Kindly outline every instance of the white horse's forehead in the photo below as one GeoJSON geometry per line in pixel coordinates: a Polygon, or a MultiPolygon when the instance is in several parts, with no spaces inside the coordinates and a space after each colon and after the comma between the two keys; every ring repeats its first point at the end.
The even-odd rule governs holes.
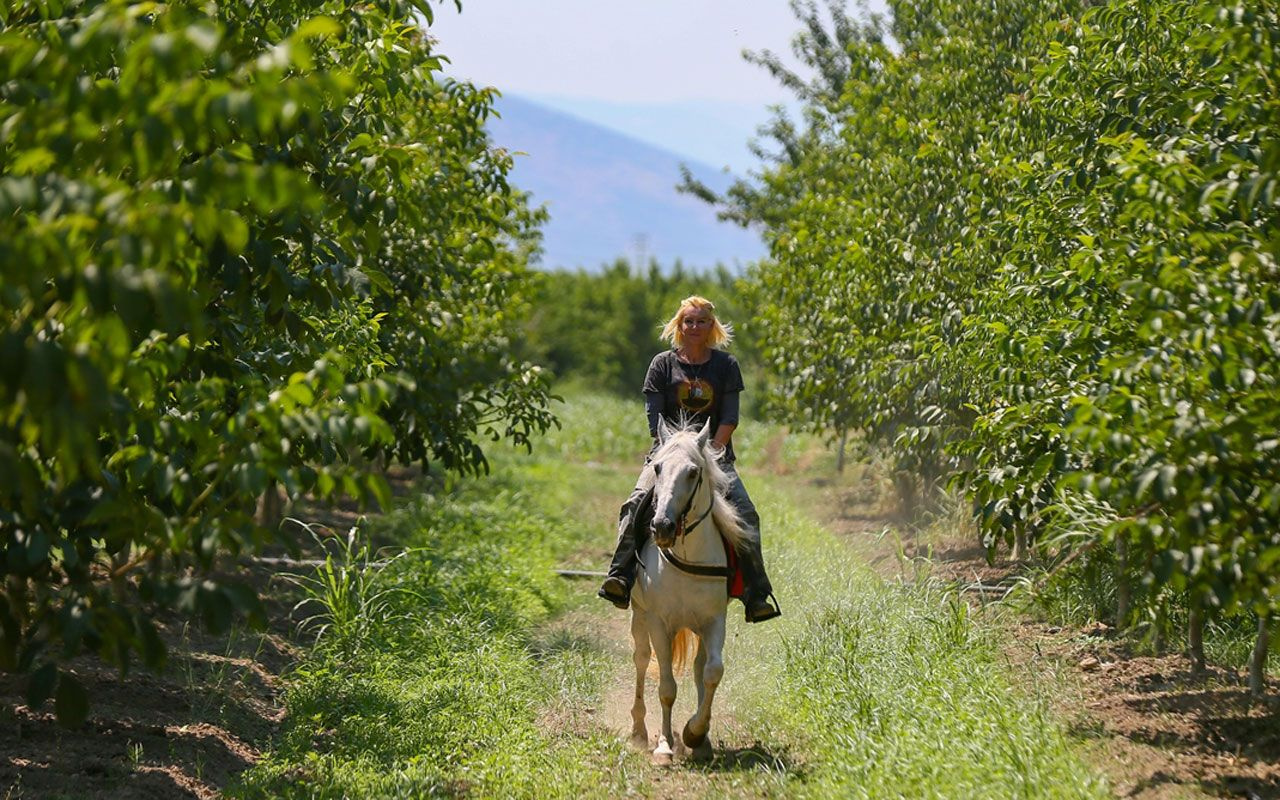
{"type": "Polygon", "coordinates": [[[675,465],[686,464],[698,467],[696,442],[690,441],[671,440],[659,454],[658,463],[675,465]]]}

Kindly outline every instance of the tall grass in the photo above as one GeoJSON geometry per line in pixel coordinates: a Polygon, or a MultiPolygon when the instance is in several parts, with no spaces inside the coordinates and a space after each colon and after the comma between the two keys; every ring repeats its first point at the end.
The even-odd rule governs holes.
{"type": "MultiPolygon", "coordinates": [[[[446,495],[428,495],[370,525],[374,538],[406,544],[402,556],[385,565],[369,588],[378,592],[377,613],[361,614],[362,635],[322,636],[309,656],[288,677],[288,718],[280,742],[230,794],[242,797],[393,797],[467,794],[512,797],[575,797],[611,786],[624,793],[626,780],[606,767],[622,756],[621,743],[599,732],[567,737],[538,723],[548,708],[589,701],[597,693],[599,677],[607,672],[598,646],[590,640],[569,640],[544,648],[532,636],[533,627],[574,601],[551,568],[559,555],[576,546],[582,535],[571,519],[553,516],[503,477],[481,482],[466,482],[446,495]]],[[[348,584],[342,608],[361,608],[348,584]]],[[[333,564],[328,571],[339,574],[343,565],[333,564]]]]}
{"type": "Polygon", "coordinates": [[[926,583],[887,583],[840,554],[844,545],[805,516],[783,492],[757,480],[752,490],[770,527],[765,550],[786,613],[768,634],[740,638],[732,655],[732,696],[756,737],[783,742],[801,765],[786,794],[799,797],[932,798],[1006,797],[1070,798],[1107,796],[1105,786],[1078,759],[1061,725],[1050,714],[1045,698],[1053,686],[1014,685],[992,629],[972,618],[965,602],[926,583]]]}
{"type": "Polygon", "coordinates": [[[650,445],[642,397],[637,389],[636,398],[630,400],[614,395],[591,391],[577,383],[564,385],[559,391],[569,400],[555,409],[562,426],[548,432],[538,447],[539,458],[553,457],[572,464],[599,462],[636,464],[636,471],[650,445]]]}

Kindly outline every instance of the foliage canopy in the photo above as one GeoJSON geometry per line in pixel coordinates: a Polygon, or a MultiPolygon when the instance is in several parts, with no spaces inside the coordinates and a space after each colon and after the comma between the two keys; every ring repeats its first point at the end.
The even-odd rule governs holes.
{"type": "Polygon", "coordinates": [[[1166,0],[1093,4],[1068,0],[1032,4],[931,0],[889,3],[893,23],[851,18],[840,4],[793,3],[804,24],[796,50],[817,77],[805,82],[767,53],[756,58],[797,91],[805,105],[799,125],[780,116],[769,132],[780,147],[755,183],[742,182],[720,200],[725,217],[767,224],[772,260],[757,272],[756,287],[776,348],[765,354],[783,377],[783,397],[812,428],[861,429],[927,480],[951,475],[969,492],[988,544],[1052,529],[1083,497],[1106,510],[1107,524],[1060,543],[1067,549],[1122,542],[1151,586],[1189,594],[1217,614],[1273,614],[1280,599],[1280,402],[1280,283],[1277,191],[1280,27],[1276,4],[1200,4],[1166,0]]]}
{"type": "Polygon", "coordinates": [[[31,701],[57,694],[59,716],[73,720],[84,713],[82,692],[54,663],[88,649],[125,668],[134,652],[156,665],[164,653],[147,609],[167,605],[223,628],[236,612],[261,614],[246,586],[206,574],[221,555],[250,552],[278,535],[254,522],[255,499],[270,489],[386,502],[387,487],[373,465],[413,461],[465,472],[486,469],[476,433],[525,445],[550,424],[546,384],[537,369],[511,358],[512,304],[526,289],[525,257],[536,244],[537,214],[507,182],[510,156],[491,147],[483,128],[493,93],[447,79],[420,19],[432,17],[429,4],[381,0],[137,3],[120,0],[6,3],[0,13],[0,520],[6,585],[0,609],[0,668],[33,672],[31,701]]]}

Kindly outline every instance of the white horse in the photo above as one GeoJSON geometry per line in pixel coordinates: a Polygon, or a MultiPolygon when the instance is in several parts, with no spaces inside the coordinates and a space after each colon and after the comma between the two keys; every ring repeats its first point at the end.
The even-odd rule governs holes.
{"type": "Polygon", "coordinates": [[[749,535],[736,512],[724,497],[728,479],[718,465],[709,441],[709,421],[698,431],[674,428],[659,420],[659,445],[650,462],[654,484],[654,518],[650,536],[639,553],[640,568],[632,594],[632,625],[636,679],[631,742],[642,749],[648,747],[644,698],[646,673],[651,653],[656,652],[660,671],[659,694],[663,714],[661,732],[653,756],[658,763],[670,763],[673,758],[671,717],[677,689],[674,671],[682,667],[695,639],[698,646],[693,668],[698,694],[698,708],[683,729],[682,740],[695,759],[708,759],[712,751],[708,736],[712,702],[724,672],[722,653],[726,632],[726,614],[729,597],[727,559],[721,537],[740,549],[749,535]]]}

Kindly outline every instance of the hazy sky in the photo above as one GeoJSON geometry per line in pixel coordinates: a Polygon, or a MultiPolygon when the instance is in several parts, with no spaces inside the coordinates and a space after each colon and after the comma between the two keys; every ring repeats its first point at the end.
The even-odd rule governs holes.
{"type": "MultiPolygon", "coordinates": [[[[799,25],[785,0],[649,0],[623,3],[616,0],[464,0],[461,14],[449,2],[437,7],[432,33],[440,40],[439,50],[451,60],[453,75],[527,97],[718,167],[730,166],[739,172],[752,162],[745,147],[756,126],[768,118],[766,107],[792,99],[764,70],[741,59],[742,50],[773,50],[791,64],[790,41],[799,25]]],[[[871,7],[883,11],[883,0],[876,0],[871,7]]]]}

